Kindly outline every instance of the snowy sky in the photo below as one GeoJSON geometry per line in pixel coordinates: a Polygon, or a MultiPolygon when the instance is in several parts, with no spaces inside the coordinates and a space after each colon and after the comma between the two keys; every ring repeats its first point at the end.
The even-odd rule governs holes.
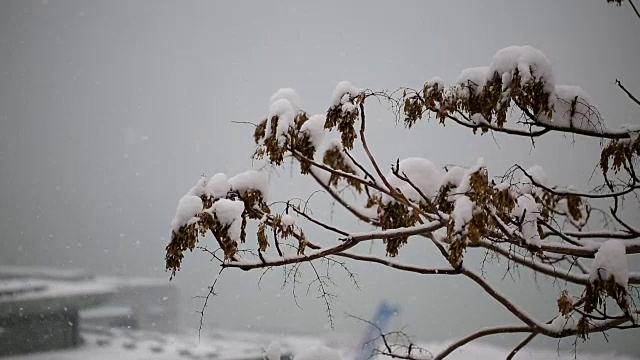
{"type": "MultiPolygon", "coordinates": [[[[505,46],[529,44],[543,50],[554,66],[557,83],[581,85],[593,98],[609,124],[638,123],[638,112],[613,84],[616,77],[640,93],[638,32],[640,25],[632,13],[598,1],[464,1],[434,2],[412,1],[232,2],[30,1],[0,1],[0,264],[68,266],[115,274],[164,276],[164,248],[177,201],[201,175],[222,172],[232,175],[251,168],[252,128],[231,121],[257,121],[266,114],[269,96],[280,87],[293,87],[301,94],[303,107],[313,114],[326,111],[334,86],[343,79],[370,89],[394,89],[399,86],[420,87],[424,81],[438,75],[450,84],[464,68],[488,65],[495,51],[505,46]]],[[[538,142],[535,149],[521,139],[478,137],[463,129],[423,123],[410,132],[395,126],[391,113],[375,108],[369,115],[369,140],[381,164],[391,164],[398,157],[421,156],[440,166],[448,164],[472,165],[480,155],[495,175],[517,161],[526,166],[541,164],[557,183],[585,186],[598,158],[598,143],[554,135],[538,142]]],[[[382,298],[399,304],[402,309],[393,326],[409,325],[408,331],[427,340],[460,336],[478,327],[508,322],[510,318],[468,281],[397,274],[380,268],[352,265],[360,277],[361,291],[355,291],[344,274],[336,271],[340,296],[334,306],[338,331],[357,330],[363,325],[344,316],[348,313],[367,318],[382,298]]],[[[282,271],[274,270],[257,289],[258,273],[227,272],[208,314],[208,326],[319,332],[327,325],[322,305],[313,295],[300,299],[301,311],[292,300],[290,287],[281,291],[282,271]]],[[[200,302],[190,297],[201,294],[218,272],[203,254],[190,255],[176,280],[184,295],[185,325],[195,327],[200,302]]],[[[553,317],[558,288],[542,281],[536,286],[524,271],[521,279],[506,279],[502,287],[526,308],[544,318],[553,317]]],[[[311,182],[283,172],[272,178],[272,199],[310,194],[311,182]]],[[[606,347],[638,353],[637,332],[613,335],[606,347]]],[[[428,248],[417,243],[404,253],[408,262],[428,262],[433,256],[420,250],[428,248]]],[[[599,335],[584,349],[597,349],[606,344],[599,335]]],[[[320,201],[316,213],[330,217],[330,208],[320,201]]],[[[354,225],[343,219],[333,220],[347,227],[354,225]]],[[[499,280],[503,273],[494,273],[492,280],[499,280]]],[[[569,352],[569,340],[562,347],[569,352]]],[[[556,346],[548,341],[538,345],[556,346]]]]}

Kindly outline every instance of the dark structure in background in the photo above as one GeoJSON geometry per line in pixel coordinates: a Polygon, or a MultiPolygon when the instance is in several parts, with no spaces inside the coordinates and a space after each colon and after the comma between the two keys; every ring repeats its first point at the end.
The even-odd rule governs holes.
{"type": "MultiPolygon", "coordinates": [[[[76,270],[0,266],[0,358],[10,360],[74,360],[98,358],[116,358],[120,360],[139,360],[152,358],[156,360],[194,359],[243,360],[263,360],[263,349],[270,339],[266,338],[251,338],[229,333],[216,334],[200,339],[194,336],[184,336],[179,333],[178,318],[178,293],[176,288],[165,279],[105,277],[97,276],[76,270]]],[[[290,353],[286,351],[280,359],[291,360],[290,353]]]]}
{"type": "Polygon", "coordinates": [[[122,328],[167,332],[177,332],[177,289],[163,279],[105,277],[95,276],[79,270],[65,270],[45,268],[0,267],[0,356],[12,355],[76,347],[81,345],[80,332],[82,328],[101,329],[122,328]]]}
{"type": "Polygon", "coordinates": [[[73,271],[53,271],[49,269],[38,270],[3,266],[0,270],[0,356],[37,352],[74,347],[80,345],[79,326],[79,309],[90,307],[108,301],[109,297],[115,294],[115,290],[112,286],[94,281],[83,272],[73,271]]]}

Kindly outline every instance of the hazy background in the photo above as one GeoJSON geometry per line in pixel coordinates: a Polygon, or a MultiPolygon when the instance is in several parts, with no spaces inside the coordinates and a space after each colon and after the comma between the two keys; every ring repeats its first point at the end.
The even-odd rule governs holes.
{"type": "MultiPolygon", "coordinates": [[[[437,74],[450,84],[465,67],[488,65],[494,52],[504,46],[530,44],[544,51],[553,64],[558,83],[581,85],[593,98],[610,126],[638,122],[638,111],[613,84],[616,77],[640,93],[639,21],[626,6],[622,9],[598,1],[352,1],[277,2],[113,1],[1,1],[0,9],[0,264],[75,266],[102,273],[169,277],[164,271],[164,249],[178,198],[203,174],[226,173],[230,175],[251,168],[252,128],[231,121],[257,121],[266,114],[269,96],[280,87],[293,87],[302,95],[304,109],[312,113],[325,113],[334,85],[342,79],[375,90],[411,86],[416,87],[437,74]]],[[[368,318],[383,298],[402,307],[393,325],[430,342],[464,335],[480,327],[514,321],[470,280],[399,274],[377,266],[349,265],[359,276],[361,291],[354,288],[343,271],[333,270],[337,285],[331,291],[340,295],[333,305],[337,332],[359,331],[364,324],[345,317],[346,313],[368,318]]],[[[481,155],[495,176],[514,163],[543,165],[557,183],[589,187],[597,184],[587,181],[599,157],[597,141],[551,135],[537,142],[535,149],[525,140],[474,136],[465,129],[423,122],[410,132],[395,126],[392,114],[381,107],[370,110],[369,140],[385,169],[398,157],[421,156],[441,166],[452,163],[469,166],[481,155]]],[[[313,291],[305,297],[306,282],[298,289],[300,310],[292,299],[290,286],[282,289],[282,271],[277,269],[266,275],[258,289],[259,272],[226,271],[206,315],[206,327],[321,333],[328,327],[323,305],[313,291]]],[[[175,282],[182,290],[185,327],[196,332],[201,301],[191,297],[203,294],[219,270],[204,254],[189,254],[175,282]]],[[[543,319],[556,316],[555,301],[561,288],[541,278],[537,285],[526,271],[518,278],[505,280],[499,287],[516,298],[519,304],[543,319]]],[[[598,335],[580,349],[612,350],[639,355],[638,331],[612,332],[608,344],[598,335]]],[[[286,170],[271,178],[272,199],[308,195],[313,189],[311,181],[294,177],[286,170]]],[[[437,257],[427,245],[415,243],[400,252],[403,260],[426,264],[437,257]]],[[[319,196],[314,213],[346,228],[359,227],[350,219],[331,216],[331,208],[319,196]]],[[[334,239],[321,231],[306,230],[324,244],[334,239]]],[[[638,206],[626,212],[630,221],[638,221],[638,206]]],[[[498,283],[507,266],[488,276],[498,283]]],[[[562,342],[562,350],[571,351],[573,338],[562,342]]],[[[513,344],[518,338],[497,339],[498,343],[513,344]]],[[[556,341],[537,341],[537,345],[556,346],[556,341]]]]}

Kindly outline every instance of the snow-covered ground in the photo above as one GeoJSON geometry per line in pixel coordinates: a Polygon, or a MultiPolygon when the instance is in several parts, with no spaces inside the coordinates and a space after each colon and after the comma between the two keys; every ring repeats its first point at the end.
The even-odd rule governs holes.
{"type": "MultiPolygon", "coordinates": [[[[88,359],[103,360],[143,360],[152,359],[157,360],[194,359],[245,360],[255,359],[261,360],[272,341],[277,339],[283,358],[292,353],[295,359],[305,360],[316,359],[316,355],[329,354],[330,348],[344,360],[356,359],[357,352],[353,344],[348,345],[349,341],[337,341],[315,336],[282,336],[276,339],[271,334],[261,333],[246,333],[221,331],[211,334],[204,334],[199,340],[197,334],[176,335],[122,329],[106,331],[84,331],[82,336],[84,343],[78,348],[7,357],[1,360],[80,360],[88,359]]],[[[505,359],[510,349],[477,342],[465,346],[453,352],[447,359],[456,360],[484,360],[505,359]]],[[[572,360],[576,358],[574,354],[566,350],[560,353],[550,350],[524,347],[515,358],[519,360],[572,360]]],[[[594,355],[579,351],[577,360],[632,360],[640,358],[620,355],[613,353],[594,355]]],[[[445,347],[443,343],[422,343],[421,347],[434,353],[445,347]]],[[[387,359],[379,355],[378,360],[387,359]]]]}

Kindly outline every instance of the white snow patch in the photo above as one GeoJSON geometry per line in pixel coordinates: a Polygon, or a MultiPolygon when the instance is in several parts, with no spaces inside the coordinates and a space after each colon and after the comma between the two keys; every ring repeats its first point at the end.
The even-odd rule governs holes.
{"type": "Polygon", "coordinates": [[[436,76],[436,77],[433,78],[427,81],[427,86],[433,88],[429,90],[431,91],[436,91],[443,90],[444,88],[444,82],[441,78],[436,76]]]}
{"type": "MultiPolygon", "coordinates": [[[[547,187],[548,181],[548,175],[542,167],[538,165],[534,165],[527,169],[526,168],[526,173],[530,175],[534,183],[542,185],[547,187]]],[[[542,190],[533,184],[530,178],[523,174],[521,180],[522,187],[521,189],[522,193],[527,194],[532,194],[542,190]]]]}
{"type": "Polygon", "coordinates": [[[461,182],[467,170],[468,169],[458,166],[452,166],[446,173],[443,177],[441,186],[451,185],[457,187],[461,182]]]}
{"type": "MultiPolygon", "coordinates": [[[[412,182],[414,186],[422,192],[426,196],[430,198],[434,197],[439,189],[443,177],[439,169],[429,160],[415,157],[403,159],[399,163],[399,175],[405,177],[412,182]]],[[[424,200],[418,191],[412,185],[397,177],[390,171],[386,176],[387,181],[395,188],[398,188],[405,197],[412,201],[419,202],[423,202],[424,200]]],[[[387,196],[386,201],[390,200],[387,196]]]]}
{"type": "Polygon", "coordinates": [[[177,233],[181,227],[187,224],[194,219],[197,214],[201,212],[203,208],[203,204],[201,198],[195,195],[187,194],[179,200],[175,215],[171,223],[172,230],[177,233]]]}
{"type": "Polygon", "coordinates": [[[540,246],[541,242],[540,236],[537,227],[537,217],[540,212],[540,208],[539,204],[535,202],[534,198],[529,194],[522,194],[517,201],[517,206],[513,209],[512,215],[518,218],[522,223],[522,235],[524,239],[529,245],[540,246]]]}
{"type": "Polygon", "coordinates": [[[591,97],[580,86],[558,85],[554,91],[556,96],[551,98],[554,108],[554,112],[551,120],[542,114],[538,117],[541,123],[549,124],[561,127],[597,131],[602,131],[604,128],[599,114],[591,97]]]}
{"type": "Polygon", "coordinates": [[[294,89],[290,88],[279,88],[270,98],[269,103],[269,107],[279,100],[284,99],[290,103],[296,114],[302,109],[300,97],[298,93],[294,89]]]}
{"type": "Polygon", "coordinates": [[[472,220],[475,206],[468,196],[461,196],[457,198],[455,203],[453,213],[452,212],[454,223],[454,232],[461,232],[468,223],[472,220]]]}
{"type": "Polygon", "coordinates": [[[325,115],[317,114],[310,117],[307,121],[303,123],[300,129],[301,132],[307,133],[309,137],[314,148],[317,149],[321,146],[324,139],[325,132],[324,131],[324,125],[326,121],[325,115]]]}
{"type": "Polygon", "coordinates": [[[496,191],[505,191],[510,189],[511,187],[512,186],[508,183],[504,182],[497,184],[493,187],[496,191]]]}
{"type": "Polygon", "coordinates": [[[266,177],[261,173],[257,171],[253,170],[249,170],[242,173],[236,175],[229,179],[229,184],[232,190],[236,191],[241,194],[242,194],[248,190],[258,190],[262,194],[263,200],[267,201],[268,193],[268,185],[266,177]]]}
{"type": "Polygon", "coordinates": [[[288,214],[284,214],[281,219],[282,224],[286,226],[292,226],[294,225],[296,220],[295,219],[294,217],[288,214]]]}
{"type": "Polygon", "coordinates": [[[554,76],[550,62],[544,54],[539,50],[531,46],[526,45],[524,46],[511,46],[498,50],[495,54],[486,74],[486,80],[491,80],[497,72],[503,83],[503,90],[511,84],[516,68],[518,71],[523,84],[533,78],[544,83],[544,89],[546,93],[553,94],[555,90],[554,76]]]}
{"type": "Polygon", "coordinates": [[[622,241],[615,239],[611,239],[602,244],[599,249],[591,266],[590,275],[590,282],[594,282],[599,279],[603,281],[606,281],[612,278],[616,283],[625,288],[627,287],[629,277],[628,262],[625,245],[622,241]]]}
{"type": "Polygon", "coordinates": [[[244,202],[239,200],[221,199],[213,203],[211,210],[221,224],[229,226],[228,233],[229,237],[233,240],[239,240],[240,238],[242,221],[241,216],[244,210],[244,202]]]}
{"type": "Polygon", "coordinates": [[[620,126],[624,131],[628,133],[630,138],[630,141],[633,142],[637,141],[640,136],[640,124],[624,124],[620,126]]]}
{"type": "Polygon", "coordinates": [[[217,173],[209,180],[206,186],[210,196],[211,196],[215,199],[226,197],[231,188],[229,182],[228,177],[223,173],[217,173]]]}
{"type": "Polygon", "coordinates": [[[574,329],[577,323],[576,322],[571,316],[567,317],[564,316],[560,314],[551,322],[550,326],[552,330],[559,332],[563,330],[574,329]]]}
{"type": "Polygon", "coordinates": [[[339,152],[343,160],[344,164],[350,168],[355,174],[359,174],[358,168],[356,166],[350,158],[344,154],[344,149],[340,139],[338,138],[335,138],[331,139],[325,151],[327,151],[335,149],[339,152]]]}
{"type": "Polygon", "coordinates": [[[187,195],[197,196],[198,197],[204,195],[209,196],[209,193],[207,187],[207,180],[205,177],[201,177],[195,185],[188,191],[187,195]]]}
{"type": "Polygon", "coordinates": [[[476,113],[475,114],[471,114],[471,115],[469,118],[470,122],[476,125],[484,124],[488,124],[490,123],[482,114],[476,113]]]}
{"type": "Polygon", "coordinates": [[[484,166],[484,158],[478,158],[476,164],[468,169],[467,169],[459,182],[458,186],[455,191],[456,196],[459,196],[459,194],[464,194],[471,190],[470,179],[472,175],[480,171],[484,166]]]}
{"type": "Polygon", "coordinates": [[[285,99],[279,99],[271,104],[268,117],[269,123],[266,128],[265,135],[267,138],[271,136],[271,123],[276,117],[277,119],[276,133],[275,135],[281,144],[286,139],[286,135],[290,127],[294,125],[295,121],[295,117],[297,113],[289,100],[285,99]]]}
{"type": "Polygon", "coordinates": [[[280,360],[281,358],[281,346],[279,342],[275,340],[274,339],[268,346],[265,351],[265,354],[266,360],[280,360]]]}
{"type": "Polygon", "coordinates": [[[488,67],[484,66],[480,67],[474,67],[463,70],[456,80],[456,84],[463,86],[461,90],[465,97],[471,95],[470,90],[475,95],[479,94],[486,83],[488,67]]]}
{"type": "Polygon", "coordinates": [[[342,81],[337,84],[333,93],[332,98],[332,106],[337,106],[344,105],[348,103],[352,103],[350,99],[359,95],[362,91],[362,90],[354,86],[348,81],[342,81]]]}
{"type": "Polygon", "coordinates": [[[302,351],[295,356],[294,360],[342,360],[339,353],[337,351],[327,347],[323,345],[312,347],[302,351]]]}

